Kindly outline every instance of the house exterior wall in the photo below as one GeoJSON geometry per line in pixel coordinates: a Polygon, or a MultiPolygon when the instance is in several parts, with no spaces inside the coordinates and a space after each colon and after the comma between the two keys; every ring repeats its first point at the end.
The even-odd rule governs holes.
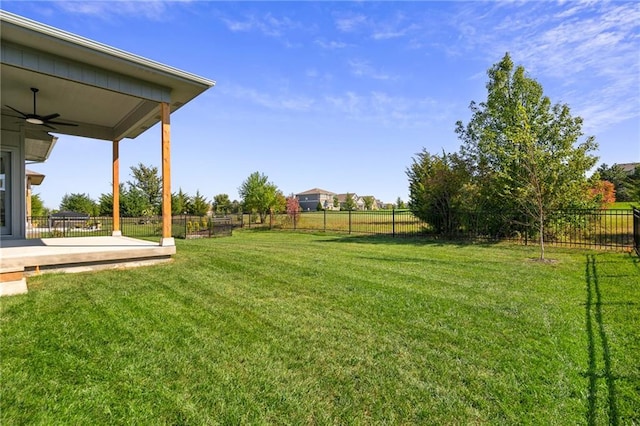
{"type": "Polygon", "coordinates": [[[296,195],[301,209],[304,211],[316,211],[318,203],[322,204],[323,209],[327,209],[330,210],[334,209],[333,200],[334,194],[328,193],[302,193],[296,195]]]}
{"type": "Polygon", "coordinates": [[[7,210],[8,226],[0,236],[1,239],[10,239],[25,238],[26,234],[25,227],[25,198],[26,190],[24,137],[22,132],[3,129],[1,131],[1,150],[10,154],[10,175],[6,177],[5,197],[10,202],[7,210]]]}

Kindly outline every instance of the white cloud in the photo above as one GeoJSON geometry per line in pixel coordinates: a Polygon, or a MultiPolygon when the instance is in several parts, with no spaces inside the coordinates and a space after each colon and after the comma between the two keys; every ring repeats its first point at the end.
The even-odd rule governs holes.
{"type": "Polygon", "coordinates": [[[343,42],[335,41],[327,41],[320,39],[316,39],[314,43],[324,49],[331,50],[340,49],[348,47],[348,44],[343,42]]]}
{"type": "Polygon", "coordinates": [[[524,66],[531,76],[542,82],[546,92],[554,102],[568,103],[575,113],[583,117],[585,130],[605,127],[635,117],[640,117],[640,54],[640,4],[627,2],[569,2],[559,5],[546,2],[527,2],[489,7],[485,4],[471,3],[460,9],[457,15],[451,19],[451,25],[457,29],[460,37],[456,53],[478,58],[493,57],[492,63],[496,63],[504,52],[509,51],[516,63],[524,66]]]}
{"type": "Polygon", "coordinates": [[[330,111],[336,114],[344,115],[353,120],[368,122],[373,122],[405,128],[410,127],[423,127],[435,122],[449,121],[453,105],[446,105],[429,98],[415,98],[394,96],[382,91],[375,91],[365,94],[358,94],[352,91],[348,91],[342,94],[325,96],[324,101],[327,105],[326,111],[330,111]]]}
{"type": "Polygon", "coordinates": [[[378,80],[393,80],[396,78],[392,76],[379,70],[377,70],[366,61],[360,60],[350,60],[348,63],[353,74],[359,77],[366,77],[378,80]]]}
{"type": "Polygon", "coordinates": [[[236,20],[228,18],[222,18],[222,21],[226,24],[228,29],[234,32],[248,32],[257,31],[272,37],[282,37],[289,30],[298,28],[302,25],[294,21],[287,17],[278,18],[270,13],[268,13],[263,16],[258,17],[254,16],[248,16],[240,20],[236,20]]]}
{"type": "Polygon", "coordinates": [[[366,24],[367,20],[366,16],[362,15],[353,15],[353,16],[337,18],[335,21],[335,24],[338,29],[343,32],[353,32],[358,28],[366,24]]]}
{"type": "Polygon", "coordinates": [[[308,111],[312,109],[315,103],[313,99],[309,97],[297,95],[292,95],[283,90],[279,93],[270,93],[259,91],[255,89],[231,84],[225,85],[217,85],[216,89],[222,93],[231,97],[273,110],[300,111],[308,111]]]}
{"type": "Polygon", "coordinates": [[[189,3],[188,1],[166,1],[162,0],[148,1],[127,1],[123,0],[110,2],[104,1],[59,1],[52,3],[58,8],[67,13],[83,15],[89,15],[93,17],[108,20],[116,16],[142,16],[148,19],[156,21],[164,21],[168,20],[170,16],[169,9],[178,5],[189,3]]]}

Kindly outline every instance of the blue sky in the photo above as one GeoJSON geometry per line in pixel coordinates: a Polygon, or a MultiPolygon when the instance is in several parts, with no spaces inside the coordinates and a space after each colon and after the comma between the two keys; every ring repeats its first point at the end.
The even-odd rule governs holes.
{"type": "MultiPolygon", "coordinates": [[[[217,85],[172,115],[172,191],[181,188],[192,196],[198,190],[209,199],[222,192],[238,200],[237,188],[255,170],[265,174],[287,195],[318,187],[338,193],[353,192],[394,203],[398,196],[407,201],[408,183],[405,171],[415,154],[425,148],[433,153],[458,151],[460,143],[454,132],[456,120],[469,120],[469,102],[486,100],[486,71],[507,52],[539,82],[553,103],[565,103],[584,120],[583,133],[597,137],[599,165],[640,161],[640,4],[635,2],[546,2],[220,2],[206,1],[156,2],[2,1],[3,9],[216,81],[217,85]]],[[[61,136],[48,162],[28,166],[48,176],[37,190],[49,208],[57,208],[64,193],[87,193],[94,199],[111,190],[111,143],[61,136]]],[[[121,181],[130,180],[130,166],[138,164],[160,166],[159,126],[134,139],[121,142],[121,181]]]]}

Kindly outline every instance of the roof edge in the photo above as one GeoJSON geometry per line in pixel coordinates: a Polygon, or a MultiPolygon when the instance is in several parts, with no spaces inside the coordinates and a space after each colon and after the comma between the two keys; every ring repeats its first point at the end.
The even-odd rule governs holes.
{"type": "Polygon", "coordinates": [[[104,54],[129,62],[167,74],[209,87],[215,86],[216,82],[182,70],[124,51],[57,28],[2,10],[0,10],[0,21],[12,24],[27,29],[38,32],[44,35],[104,54]]]}

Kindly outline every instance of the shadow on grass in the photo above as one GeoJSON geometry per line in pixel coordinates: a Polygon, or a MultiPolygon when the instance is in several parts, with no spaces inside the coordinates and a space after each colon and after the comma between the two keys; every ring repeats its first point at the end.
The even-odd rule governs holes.
{"type": "MultiPolygon", "coordinates": [[[[504,241],[476,241],[465,239],[454,239],[436,238],[429,236],[398,236],[394,237],[389,235],[366,235],[348,234],[344,235],[330,234],[314,233],[314,235],[325,236],[327,237],[319,242],[355,243],[366,244],[387,244],[424,246],[449,247],[466,247],[470,246],[479,247],[490,247],[501,243],[504,244],[504,241]]],[[[511,243],[517,244],[515,241],[511,243]]]]}
{"type": "Polygon", "coordinates": [[[608,392],[607,397],[609,424],[619,425],[619,417],[617,409],[615,379],[611,370],[611,362],[609,346],[602,315],[602,297],[595,255],[588,255],[585,274],[587,295],[586,305],[586,329],[588,342],[589,362],[588,370],[586,374],[589,380],[587,422],[590,426],[598,423],[596,419],[597,387],[597,379],[605,379],[608,392]],[[604,364],[604,371],[599,371],[597,367],[597,341],[598,337],[601,347],[604,364]]]}

